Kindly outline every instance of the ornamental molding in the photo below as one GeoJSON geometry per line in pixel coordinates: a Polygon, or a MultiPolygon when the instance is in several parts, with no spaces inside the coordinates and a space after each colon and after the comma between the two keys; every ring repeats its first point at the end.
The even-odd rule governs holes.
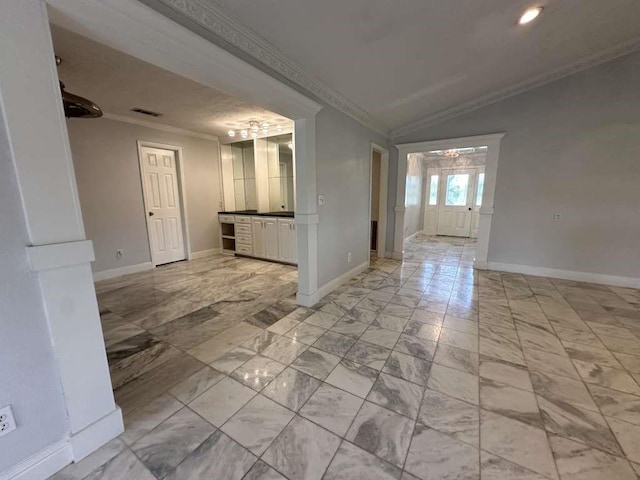
{"type": "Polygon", "coordinates": [[[202,0],[156,0],[162,4],[185,17],[223,41],[247,54],[261,63],[304,89],[325,103],[339,110],[367,127],[388,138],[390,132],[389,128],[377,120],[367,112],[332,88],[306,71],[299,63],[290,59],[268,41],[254,32],[222,9],[219,5],[212,1],[202,0]]]}
{"type": "Polygon", "coordinates": [[[438,124],[478,109],[558,80],[571,75],[607,62],[614,59],[631,53],[640,49],[640,37],[631,40],[589,56],[583,59],[500,90],[436,113],[430,115],[417,121],[390,131],[391,139],[396,140],[434,124],[438,124]]]}

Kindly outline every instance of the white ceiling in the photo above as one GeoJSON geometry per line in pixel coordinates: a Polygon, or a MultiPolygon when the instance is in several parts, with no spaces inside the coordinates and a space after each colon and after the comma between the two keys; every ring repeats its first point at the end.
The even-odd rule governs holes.
{"type": "Polygon", "coordinates": [[[51,25],[55,53],[64,60],[58,68],[59,79],[64,82],[68,92],[88,98],[102,108],[103,112],[159,124],[167,125],[210,135],[219,136],[221,140],[228,140],[227,130],[246,128],[249,120],[268,122],[271,126],[280,125],[291,128],[293,122],[289,119],[239,100],[233,97],[130,56],[55,25],[51,25]],[[136,107],[161,113],[161,117],[152,117],[131,112],[130,109],[136,107]]]}
{"type": "Polygon", "coordinates": [[[261,0],[218,0],[219,5],[290,58],[303,66],[305,70],[345,96],[389,128],[396,129],[419,120],[550,74],[575,63],[585,61],[640,37],[640,1],[636,0],[432,0],[261,0]],[[540,18],[529,25],[519,26],[515,24],[522,12],[534,5],[542,5],[546,8],[540,18]]]}

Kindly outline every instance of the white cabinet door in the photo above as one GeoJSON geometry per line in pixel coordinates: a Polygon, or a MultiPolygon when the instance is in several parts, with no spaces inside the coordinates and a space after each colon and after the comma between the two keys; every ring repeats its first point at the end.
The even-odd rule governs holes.
{"type": "Polygon", "coordinates": [[[296,256],[296,243],[297,245],[296,236],[295,225],[293,220],[281,219],[278,220],[279,230],[279,260],[290,263],[296,263],[297,259],[296,256]]]}
{"type": "Polygon", "coordinates": [[[291,240],[290,247],[290,252],[291,263],[293,263],[297,264],[297,231],[295,222],[292,222],[291,240]]]}
{"type": "Polygon", "coordinates": [[[275,218],[263,217],[264,233],[264,257],[270,259],[275,260],[279,259],[278,227],[278,219],[275,218]]]}
{"type": "Polygon", "coordinates": [[[265,243],[265,235],[264,218],[260,217],[252,217],[252,226],[253,248],[253,255],[257,257],[266,258],[265,243]]]}

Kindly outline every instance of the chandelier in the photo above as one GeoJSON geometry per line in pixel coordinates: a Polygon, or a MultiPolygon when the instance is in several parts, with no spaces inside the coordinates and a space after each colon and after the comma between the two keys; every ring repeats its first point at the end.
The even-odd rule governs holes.
{"type": "Polygon", "coordinates": [[[446,150],[443,152],[446,157],[451,158],[455,158],[459,157],[460,154],[459,153],[456,149],[448,149],[450,150],[446,150]]]}
{"type": "MultiPolygon", "coordinates": [[[[229,137],[234,137],[238,134],[241,138],[245,139],[249,137],[256,138],[260,135],[265,136],[269,136],[270,130],[273,127],[268,123],[264,122],[260,122],[256,120],[248,121],[248,125],[246,128],[242,128],[238,130],[229,130],[228,133],[229,137]]],[[[280,132],[284,129],[282,125],[278,125],[274,127],[276,132],[280,132]]]]}

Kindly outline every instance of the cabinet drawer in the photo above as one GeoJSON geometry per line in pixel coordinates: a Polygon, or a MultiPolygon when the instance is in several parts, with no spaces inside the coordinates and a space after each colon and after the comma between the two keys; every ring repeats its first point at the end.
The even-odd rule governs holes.
{"type": "Polygon", "coordinates": [[[219,215],[219,222],[224,223],[234,223],[234,216],[232,215],[219,215]]]}
{"type": "Polygon", "coordinates": [[[235,223],[238,224],[251,224],[251,217],[245,216],[235,216],[235,223]]]}
{"type": "Polygon", "coordinates": [[[250,255],[252,254],[252,247],[249,245],[244,245],[236,243],[236,252],[239,253],[250,255]]]}
{"type": "Polygon", "coordinates": [[[236,224],[235,229],[236,236],[238,234],[246,234],[250,235],[251,233],[251,225],[249,224],[236,224]]]}
{"type": "Polygon", "coordinates": [[[236,234],[236,243],[242,244],[246,244],[251,245],[252,243],[252,239],[251,235],[243,234],[236,234]]]}

